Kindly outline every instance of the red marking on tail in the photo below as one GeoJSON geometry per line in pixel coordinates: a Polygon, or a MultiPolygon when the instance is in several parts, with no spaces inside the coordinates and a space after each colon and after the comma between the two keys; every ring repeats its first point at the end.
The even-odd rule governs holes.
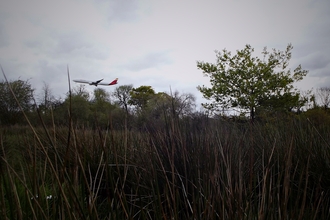
{"type": "Polygon", "coordinates": [[[109,85],[113,85],[117,84],[118,78],[116,78],[116,79],[112,81],[109,85]]]}

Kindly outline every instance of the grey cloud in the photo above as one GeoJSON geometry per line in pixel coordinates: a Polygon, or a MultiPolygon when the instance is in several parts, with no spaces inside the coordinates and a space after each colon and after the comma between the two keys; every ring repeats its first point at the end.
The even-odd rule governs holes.
{"type": "Polygon", "coordinates": [[[330,88],[330,78],[325,78],[327,79],[322,82],[323,83],[318,84],[318,87],[317,88],[327,87],[330,88]]]}
{"type": "Polygon", "coordinates": [[[23,43],[23,44],[29,48],[39,48],[43,46],[43,42],[39,40],[28,40],[23,43]]]}
{"type": "Polygon", "coordinates": [[[324,69],[320,71],[318,71],[317,76],[319,80],[317,84],[316,84],[314,88],[329,87],[330,89],[330,68],[326,69],[324,69]]]}
{"type": "Polygon", "coordinates": [[[327,55],[329,54],[324,54],[324,52],[318,52],[307,56],[302,60],[304,65],[304,68],[312,70],[318,70],[322,69],[327,68],[327,67],[330,63],[330,56],[327,55]]]}
{"type": "Polygon", "coordinates": [[[139,1],[124,0],[120,0],[122,1],[113,1],[111,5],[112,9],[112,13],[109,19],[124,20],[122,21],[133,20],[137,16],[136,12],[137,8],[137,2],[139,1]]]}
{"type": "Polygon", "coordinates": [[[294,56],[305,61],[306,61],[306,58],[310,58],[315,59],[316,57],[319,59],[323,60],[327,60],[330,56],[329,52],[330,48],[330,41],[329,37],[326,37],[326,35],[330,36],[330,27],[329,30],[323,30],[324,34],[316,34],[316,32],[313,33],[315,34],[306,35],[306,37],[303,41],[296,45],[292,45],[294,46],[293,52],[294,56]]]}
{"type": "Polygon", "coordinates": [[[68,32],[70,33],[62,34],[60,35],[55,38],[56,41],[55,52],[61,54],[69,54],[73,52],[74,51],[83,50],[92,46],[91,43],[87,42],[82,36],[81,33],[75,32],[68,32]]]}
{"type": "Polygon", "coordinates": [[[88,58],[93,58],[99,60],[103,60],[107,58],[108,57],[106,49],[104,48],[97,47],[95,43],[94,45],[91,40],[89,40],[83,36],[79,33],[73,33],[70,33],[58,36],[59,37],[54,40],[58,41],[54,49],[54,53],[57,54],[74,54],[88,58]]]}
{"type": "Polygon", "coordinates": [[[49,85],[50,89],[52,90],[55,97],[64,96],[68,90],[67,71],[67,64],[63,62],[56,62],[43,59],[38,62],[34,64],[25,64],[14,62],[5,62],[2,66],[6,75],[9,80],[17,80],[19,79],[24,80],[28,80],[31,84],[35,91],[35,95],[38,95],[42,91],[43,83],[44,82],[49,85]],[[31,74],[31,69],[33,70],[33,74],[31,74]]]}
{"type": "MultiPolygon", "coordinates": [[[[325,68],[321,70],[316,73],[315,75],[319,77],[324,78],[324,80],[328,80],[329,82],[330,78],[330,68],[329,68],[325,68]]],[[[329,67],[330,67],[330,65],[328,65],[329,67]]]]}
{"type": "Polygon", "coordinates": [[[62,63],[50,62],[46,60],[40,60],[37,65],[36,69],[38,70],[38,74],[44,78],[44,77],[48,76],[52,79],[58,79],[59,73],[64,71],[64,73],[65,73],[67,66],[65,63],[62,63]]]}
{"type": "Polygon", "coordinates": [[[32,80],[36,86],[36,90],[40,92],[42,88],[44,82],[48,85],[53,92],[54,97],[60,97],[58,96],[64,97],[64,96],[68,91],[69,85],[68,87],[67,72],[67,64],[63,62],[56,62],[45,60],[41,60],[35,65],[36,74],[33,80],[32,80]]]}
{"type": "Polygon", "coordinates": [[[8,13],[5,11],[0,10],[0,48],[8,45],[9,43],[9,38],[6,32],[6,27],[5,23],[8,17],[8,13]]]}
{"type": "Polygon", "coordinates": [[[160,66],[169,64],[172,62],[170,58],[169,57],[168,52],[155,52],[147,54],[146,55],[142,57],[132,61],[129,63],[122,65],[122,68],[132,71],[139,71],[144,69],[155,68],[160,66]]]}
{"type": "Polygon", "coordinates": [[[126,0],[94,0],[101,5],[98,6],[106,8],[108,15],[109,22],[111,23],[115,21],[132,21],[136,19],[137,17],[138,1],[126,0]]]}
{"type": "Polygon", "coordinates": [[[99,60],[105,60],[108,56],[109,50],[107,50],[107,47],[103,47],[96,44],[90,39],[86,38],[82,33],[76,32],[70,32],[62,34],[53,33],[46,37],[41,37],[38,39],[32,39],[25,41],[24,45],[37,51],[56,59],[63,58],[67,59],[68,58],[73,58],[82,57],[94,59],[99,60]]]}
{"type": "Polygon", "coordinates": [[[105,48],[101,48],[93,46],[88,49],[87,49],[85,53],[85,57],[99,60],[104,60],[108,58],[109,54],[109,50],[108,50],[105,48]]]}
{"type": "Polygon", "coordinates": [[[0,62],[1,62],[0,64],[2,67],[5,73],[8,80],[16,80],[20,79],[24,80],[28,80],[30,77],[27,72],[27,71],[29,68],[28,64],[24,63],[22,63],[14,59],[6,59],[2,60],[1,58],[0,62]],[[26,76],[28,75],[28,77],[26,76]]]}
{"type": "Polygon", "coordinates": [[[2,23],[0,23],[0,48],[5,46],[8,45],[9,39],[8,41],[8,37],[6,33],[4,24],[2,23]]]}
{"type": "Polygon", "coordinates": [[[323,83],[330,83],[330,53],[329,55],[330,47],[330,1],[314,1],[309,5],[311,6],[310,10],[312,11],[316,9],[319,12],[315,15],[313,25],[309,26],[306,30],[300,42],[295,47],[293,51],[297,61],[301,64],[303,68],[309,70],[309,76],[313,77],[317,77],[321,78],[323,83]]]}
{"type": "Polygon", "coordinates": [[[321,50],[314,54],[308,55],[301,59],[300,58],[300,62],[303,68],[308,70],[309,71],[308,75],[312,77],[330,78],[330,56],[327,51],[321,50]]]}

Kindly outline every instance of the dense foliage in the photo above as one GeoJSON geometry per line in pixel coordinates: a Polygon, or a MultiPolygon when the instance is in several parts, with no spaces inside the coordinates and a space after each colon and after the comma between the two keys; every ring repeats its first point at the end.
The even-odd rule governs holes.
{"type": "Polygon", "coordinates": [[[300,65],[293,70],[293,75],[288,67],[291,57],[291,51],[293,47],[289,43],[285,51],[273,50],[269,53],[265,47],[262,53],[264,58],[253,57],[254,49],[248,44],[244,49],[238,50],[236,54],[232,56],[230,52],[225,49],[221,52],[216,52],[217,59],[215,64],[204,62],[197,62],[197,67],[202,70],[205,75],[210,77],[211,87],[202,86],[198,86],[198,90],[203,94],[204,98],[213,101],[210,103],[205,103],[203,106],[211,110],[220,110],[223,108],[236,107],[240,110],[249,112],[252,121],[255,117],[256,108],[260,107],[277,111],[284,110],[288,111],[295,107],[300,106],[299,102],[300,95],[298,91],[294,90],[293,83],[302,80],[308,71],[302,69],[300,65]]]}
{"type": "Polygon", "coordinates": [[[0,82],[0,123],[4,124],[8,123],[10,124],[14,123],[18,123],[23,119],[22,114],[22,110],[27,112],[32,110],[33,106],[33,90],[29,82],[21,80],[17,80],[8,83],[8,84],[4,82],[0,82]],[[14,97],[13,92],[15,95],[14,97]]]}

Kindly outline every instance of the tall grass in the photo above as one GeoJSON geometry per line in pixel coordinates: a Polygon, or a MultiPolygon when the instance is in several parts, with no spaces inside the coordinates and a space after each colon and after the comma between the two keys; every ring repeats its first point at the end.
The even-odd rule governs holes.
{"type": "Polygon", "coordinates": [[[329,155],[329,128],[317,129],[309,120],[295,120],[270,124],[241,125],[202,117],[203,123],[196,124],[195,119],[184,120],[171,119],[165,128],[151,127],[146,131],[121,131],[66,127],[41,128],[17,127],[1,127],[1,169],[0,214],[10,219],[182,219],[328,219],[330,215],[329,190],[330,186],[329,155]],[[69,130],[72,135],[68,141],[69,130]]]}

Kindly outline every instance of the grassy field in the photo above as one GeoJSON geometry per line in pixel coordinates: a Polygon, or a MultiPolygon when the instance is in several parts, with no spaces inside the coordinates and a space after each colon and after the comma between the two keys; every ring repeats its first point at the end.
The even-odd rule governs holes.
{"type": "Polygon", "coordinates": [[[63,127],[56,126],[46,127],[13,126],[0,128],[1,153],[0,168],[0,214],[3,219],[232,219],[330,219],[330,125],[317,126],[306,118],[252,124],[230,122],[202,117],[184,120],[170,119],[165,126],[153,127],[140,131],[136,129],[132,131],[91,128],[75,128],[74,125],[63,127]]]}

